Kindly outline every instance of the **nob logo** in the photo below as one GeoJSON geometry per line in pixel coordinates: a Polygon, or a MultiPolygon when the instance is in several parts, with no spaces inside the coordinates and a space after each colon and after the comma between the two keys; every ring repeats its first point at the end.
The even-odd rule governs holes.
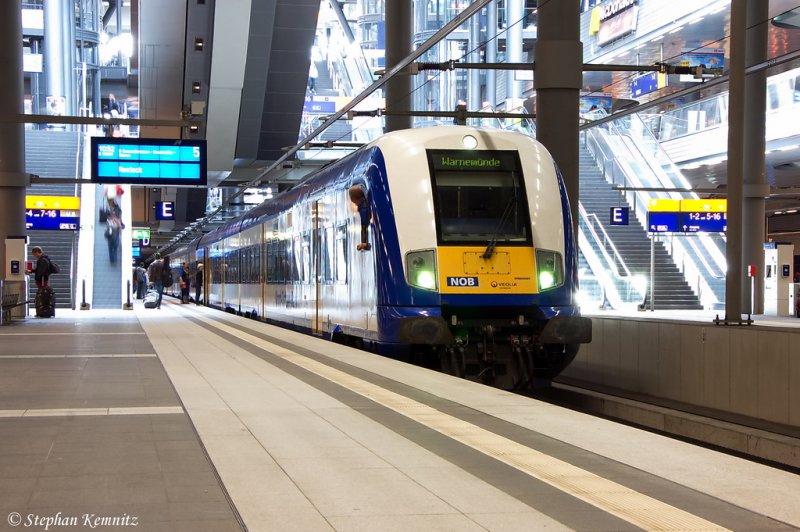
{"type": "Polygon", "coordinates": [[[475,287],[479,286],[479,282],[477,277],[447,277],[447,286],[454,287],[475,287]]]}

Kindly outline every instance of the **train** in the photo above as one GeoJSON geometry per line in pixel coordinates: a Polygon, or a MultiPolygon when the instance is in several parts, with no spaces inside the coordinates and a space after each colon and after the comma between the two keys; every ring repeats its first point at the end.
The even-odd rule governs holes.
{"type": "Polygon", "coordinates": [[[448,125],[390,132],[312,174],[291,188],[170,254],[172,266],[204,264],[204,305],[410,361],[505,389],[525,389],[553,378],[572,362],[581,344],[591,341],[591,319],[581,316],[577,303],[577,249],[564,182],[550,154],[537,140],[518,132],[448,125]]]}

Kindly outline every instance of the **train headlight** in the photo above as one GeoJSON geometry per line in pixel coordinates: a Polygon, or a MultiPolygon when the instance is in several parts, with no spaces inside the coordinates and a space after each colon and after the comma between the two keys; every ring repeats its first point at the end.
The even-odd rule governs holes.
{"type": "Polygon", "coordinates": [[[406,256],[406,262],[407,280],[409,285],[428,290],[436,290],[437,286],[437,280],[436,257],[434,250],[409,252],[406,256]]]}
{"type": "Polygon", "coordinates": [[[545,250],[536,250],[536,260],[537,278],[540,292],[552,289],[562,285],[564,281],[563,261],[561,254],[553,251],[545,250]]]}

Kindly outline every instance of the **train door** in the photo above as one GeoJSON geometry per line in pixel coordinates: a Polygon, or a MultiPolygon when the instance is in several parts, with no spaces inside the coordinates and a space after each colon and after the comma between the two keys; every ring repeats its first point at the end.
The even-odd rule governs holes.
{"type": "Polygon", "coordinates": [[[312,333],[316,335],[322,334],[322,326],[320,312],[320,254],[321,247],[320,242],[320,201],[314,201],[312,205],[312,217],[313,223],[311,244],[312,258],[311,265],[312,269],[311,280],[311,287],[312,291],[311,295],[313,299],[312,333]]]}
{"type": "Polygon", "coordinates": [[[260,295],[259,316],[265,320],[267,307],[266,301],[267,297],[267,282],[268,278],[267,273],[267,265],[269,261],[267,245],[267,235],[266,224],[261,224],[259,233],[260,237],[261,259],[259,266],[260,270],[259,271],[258,281],[260,286],[260,295]]]}

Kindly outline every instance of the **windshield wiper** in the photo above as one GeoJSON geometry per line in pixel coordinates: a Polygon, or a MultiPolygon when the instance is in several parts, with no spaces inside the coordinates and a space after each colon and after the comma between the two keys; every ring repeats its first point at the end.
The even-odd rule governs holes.
{"type": "Polygon", "coordinates": [[[498,237],[501,230],[507,221],[513,211],[513,208],[516,202],[516,189],[515,194],[509,199],[501,216],[501,218],[496,229],[492,235],[486,248],[481,257],[484,259],[489,259],[492,255],[496,246],[498,237]]]}

